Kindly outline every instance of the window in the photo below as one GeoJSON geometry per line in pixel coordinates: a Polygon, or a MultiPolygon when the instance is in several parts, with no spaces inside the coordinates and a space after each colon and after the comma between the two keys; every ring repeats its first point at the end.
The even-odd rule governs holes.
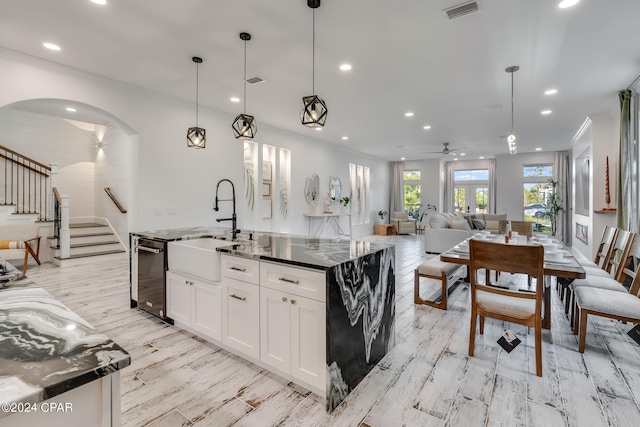
{"type": "Polygon", "coordinates": [[[527,221],[536,222],[536,231],[549,231],[551,228],[548,203],[549,195],[551,189],[547,181],[553,177],[553,169],[551,165],[543,165],[527,165],[523,166],[523,205],[524,219],[527,221]]]}
{"type": "Polygon", "coordinates": [[[420,170],[406,170],[403,172],[404,188],[404,211],[410,216],[417,219],[419,215],[421,198],[420,193],[421,188],[420,183],[420,170]]]}
{"type": "Polygon", "coordinates": [[[487,213],[489,191],[488,187],[489,169],[471,169],[469,170],[454,170],[454,204],[453,208],[454,212],[487,213]]]}

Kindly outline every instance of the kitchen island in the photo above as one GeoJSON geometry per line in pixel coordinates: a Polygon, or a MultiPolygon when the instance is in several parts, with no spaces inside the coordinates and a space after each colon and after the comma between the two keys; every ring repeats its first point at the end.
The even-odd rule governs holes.
{"type": "MultiPolygon", "coordinates": [[[[37,287],[27,278],[14,271],[14,280],[0,282],[0,426],[34,426],[38,425],[57,426],[120,426],[120,382],[119,371],[130,364],[130,355],[106,336],[98,332],[89,324],[41,288],[37,287]]],[[[10,264],[2,262],[11,270],[10,264]]]]}
{"type": "MultiPolygon", "coordinates": [[[[249,360],[326,397],[327,411],[334,410],[395,344],[395,248],[391,245],[361,241],[331,239],[284,234],[244,231],[231,245],[216,249],[222,254],[222,279],[208,283],[181,271],[167,273],[167,315],[178,326],[191,331],[249,360]],[[198,320],[198,303],[204,300],[197,294],[198,290],[218,296],[210,306],[220,306],[220,315],[205,326],[205,319],[198,320]],[[192,299],[184,297],[188,291],[192,293],[192,299]],[[241,315],[235,317],[236,308],[241,315]]],[[[132,237],[147,238],[169,242],[205,238],[228,239],[228,229],[213,227],[191,228],[132,233],[132,237]]],[[[138,300],[132,290],[132,299],[138,300]]]]}

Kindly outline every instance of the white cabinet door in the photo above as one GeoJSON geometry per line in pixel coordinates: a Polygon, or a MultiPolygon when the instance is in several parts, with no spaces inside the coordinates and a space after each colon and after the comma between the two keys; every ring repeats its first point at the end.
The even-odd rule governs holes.
{"type": "Polygon", "coordinates": [[[326,389],[326,319],[325,304],[311,299],[291,295],[290,305],[291,309],[291,375],[320,389],[326,389]]]}
{"type": "Polygon", "coordinates": [[[167,316],[184,325],[191,326],[192,284],[192,280],[168,271],[166,275],[167,297],[167,316]]]}
{"type": "Polygon", "coordinates": [[[226,290],[225,297],[223,303],[223,335],[222,342],[232,348],[256,359],[260,359],[260,328],[259,322],[260,318],[259,313],[260,304],[259,299],[259,286],[228,278],[223,279],[226,290]]]}
{"type": "Polygon", "coordinates": [[[211,338],[221,341],[222,334],[221,331],[222,315],[221,311],[222,307],[222,289],[220,285],[194,281],[192,288],[192,326],[194,330],[201,332],[211,338]]]}
{"type": "Polygon", "coordinates": [[[290,336],[291,318],[290,297],[288,293],[282,292],[264,287],[260,288],[260,329],[261,335],[260,350],[260,359],[271,366],[289,374],[291,365],[290,336]]]}

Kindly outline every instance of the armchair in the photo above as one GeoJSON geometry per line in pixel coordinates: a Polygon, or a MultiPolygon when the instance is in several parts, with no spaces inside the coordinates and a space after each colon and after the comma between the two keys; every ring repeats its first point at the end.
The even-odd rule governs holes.
{"type": "Polygon", "coordinates": [[[403,212],[393,211],[390,218],[390,223],[395,225],[396,227],[397,234],[416,233],[417,231],[417,222],[414,218],[409,218],[407,213],[403,212]]]}

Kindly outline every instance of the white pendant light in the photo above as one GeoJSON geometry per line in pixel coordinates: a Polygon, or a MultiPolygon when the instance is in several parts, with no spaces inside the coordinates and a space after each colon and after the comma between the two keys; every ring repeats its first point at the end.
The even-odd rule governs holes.
{"type": "Polygon", "coordinates": [[[328,111],[325,101],[315,94],[315,9],[320,6],[320,0],[307,0],[307,5],[313,10],[313,34],[312,55],[313,59],[312,66],[312,91],[313,95],[302,97],[302,107],[300,115],[301,123],[308,127],[315,128],[324,127],[326,120],[328,111]]]}
{"type": "Polygon", "coordinates": [[[243,113],[236,116],[232,126],[234,133],[235,139],[249,140],[253,139],[257,132],[257,125],[254,116],[248,115],[246,113],[246,42],[251,40],[251,35],[243,31],[240,35],[240,39],[244,41],[244,82],[243,113]]]}
{"type": "Polygon", "coordinates": [[[516,137],[514,133],[514,92],[513,73],[519,70],[519,66],[515,65],[506,68],[505,71],[511,74],[511,132],[507,139],[509,151],[510,154],[515,155],[517,152],[516,141],[516,137]]]}
{"type": "Polygon", "coordinates": [[[198,57],[192,57],[192,61],[196,64],[196,126],[188,128],[187,137],[187,146],[191,148],[205,148],[206,140],[206,130],[198,127],[198,103],[199,81],[198,68],[199,64],[203,62],[202,58],[198,57]]]}

